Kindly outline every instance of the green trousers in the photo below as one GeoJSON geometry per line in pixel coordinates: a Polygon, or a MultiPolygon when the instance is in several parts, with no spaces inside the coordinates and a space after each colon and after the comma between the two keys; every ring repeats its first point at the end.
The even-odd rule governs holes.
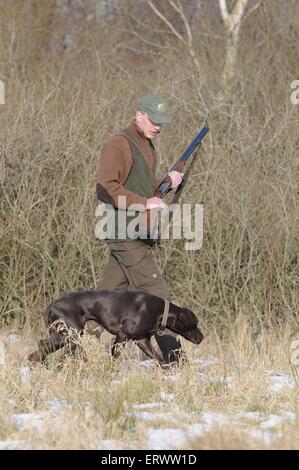
{"type": "MultiPolygon", "coordinates": [[[[128,240],[124,241],[109,241],[108,245],[110,253],[108,263],[103,273],[102,279],[99,286],[100,290],[110,289],[117,290],[140,290],[167,299],[169,298],[169,291],[167,283],[161,274],[154,259],[150,246],[138,240],[128,240]]],[[[155,338],[166,363],[172,362],[178,359],[181,351],[181,343],[177,340],[172,332],[166,330],[167,334],[163,336],[156,335],[155,338]]]]}

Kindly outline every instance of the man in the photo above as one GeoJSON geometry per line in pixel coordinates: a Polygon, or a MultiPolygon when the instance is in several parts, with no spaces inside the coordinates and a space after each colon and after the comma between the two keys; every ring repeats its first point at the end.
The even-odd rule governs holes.
{"type": "MultiPolygon", "coordinates": [[[[166,299],[169,299],[169,290],[166,282],[159,271],[151,251],[151,247],[145,240],[129,238],[126,232],[124,236],[125,222],[128,226],[129,219],[118,226],[118,211],[125,211],[133,204],[139,204],[140,210],[160,209],[164,207],[164,203],[160,198],[154,197],[154,192],[158,183],[155,174],[157,157],[153,141],[159,133],[162,125],[170,123],[170,117],[166,103],[160,96],[144,96],[139,102],[135,114],[135,118],[125,130],[111,138],[103,149],[100,159],[97,177],[97,196],[99,200],[113,207],[115,236],[107,239],[110,254],[108,262],[98,289],[141,290],[166,299]]],[[[179,358],[181,350],[181,343],[173,336],[167,334],[163,336],[156,335],[156,340],[167,363],[175,361],[179,358]]],[[[177,188],[182,179],[182,174],[172,170],[169,174],[172,188],[177,188]]]]}

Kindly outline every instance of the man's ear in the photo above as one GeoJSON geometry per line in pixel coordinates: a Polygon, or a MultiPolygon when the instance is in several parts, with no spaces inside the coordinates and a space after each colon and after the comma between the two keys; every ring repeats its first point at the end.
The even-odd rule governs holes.
{"type": "Polygon", "coordinates": [[[137,123],[137,124],[141,122],[143,115],[143,113],[141,111],[137,110],[135,114],[135,120],[137,123]]]}

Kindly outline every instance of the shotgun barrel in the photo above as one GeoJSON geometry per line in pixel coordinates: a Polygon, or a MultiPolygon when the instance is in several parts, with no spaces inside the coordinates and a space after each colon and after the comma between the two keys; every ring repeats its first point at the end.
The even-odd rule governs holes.
{"type": "MultiPolygon", "coordinates": [[[[192,154],[195,150],[201,143],[201,142],[205,136],[209,131],[209,128],[205,127],[203,127],[196,136],[190,144],[179,158],[172,166],[169,171],[173,171],[178,169],[179,166],[184,165],[184,164],[192,154]]],[[[163,182],[162,180],[162,182],[157,189],[158,194],[159,192],[160,198],[162,195],[162,197],[167,193],[170,188],[171,184],[168,182],[163,182]]]]}

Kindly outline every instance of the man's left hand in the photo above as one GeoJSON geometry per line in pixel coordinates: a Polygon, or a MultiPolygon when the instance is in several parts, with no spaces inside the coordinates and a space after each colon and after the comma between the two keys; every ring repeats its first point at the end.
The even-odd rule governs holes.
{"type": "Polygon", "coordinates": [[[176,171],[172,171],[167,174],[170,176],[171,180],[171,188],[174,189],[175,189],[181,184],[184,173],[181,173],[176,171]]]}

